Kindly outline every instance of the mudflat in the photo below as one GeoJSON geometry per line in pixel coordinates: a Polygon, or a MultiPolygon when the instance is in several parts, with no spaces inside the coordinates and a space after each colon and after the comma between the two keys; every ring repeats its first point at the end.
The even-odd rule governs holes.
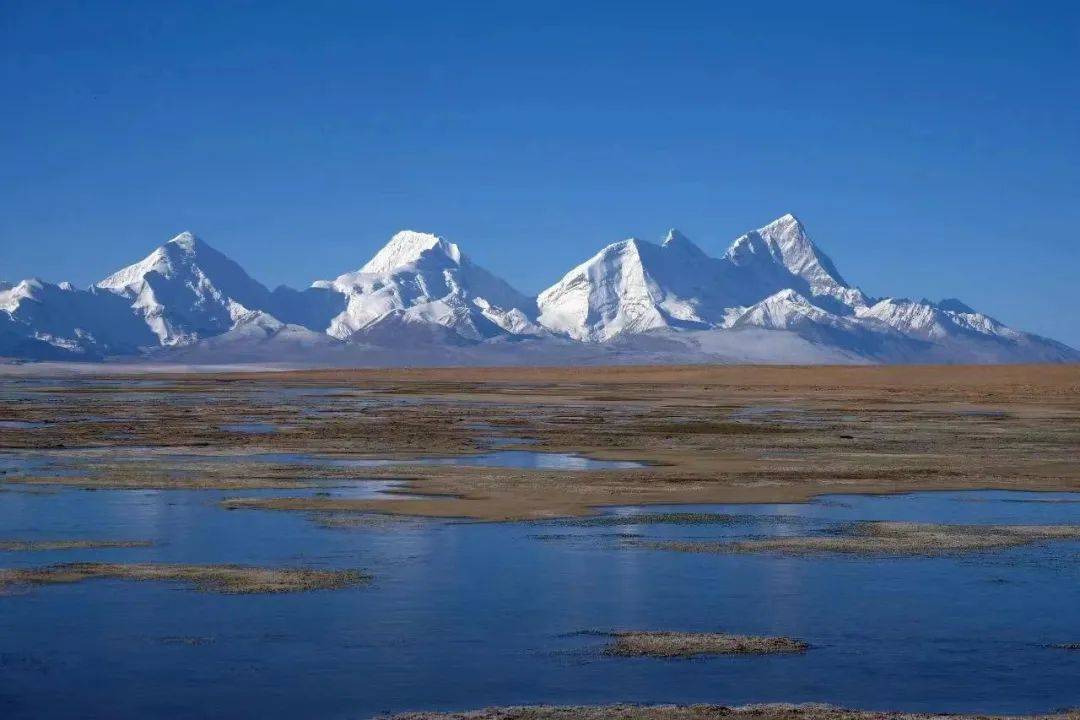
{"type": "Polygon", "coordinates": [[[79,377],[27,383],[9,379],[0,402],[0,418],[33,422],[33,427],[0,427],[0,451],[39,458],[39,464],[6,468],[5,482],[139,488],[304,488],[359,478],[400,480],[402,484],[381,497],[358,498],[304,494],[228,500],[227,507],[335,513],[378,513],[499,520],[580,516],[606,505],[799,501],[824,493],[886,493],[951,489],[1080,490],[1080,365],[1018,366],[761,367],[745,366],[395,369],[79,377]],[[415,460],[432,456],[450,458],[489,452],[512,440],[515,452],[572,453],[593,459],[637,461],[643,467],[613,469],[424,465],[415,460]],[[340,461],[365,458],[391,461],[375,467],[349,467],[340,461]]]}

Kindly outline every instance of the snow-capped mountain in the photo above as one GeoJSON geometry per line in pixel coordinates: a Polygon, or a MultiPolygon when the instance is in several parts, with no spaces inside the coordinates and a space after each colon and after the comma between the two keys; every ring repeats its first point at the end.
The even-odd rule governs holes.
{"type": "Polygon", "coordinates": [[[478,341],[506,334],[535,334],[541,330],[533,323],[535,302],[467,258],[455,244],[435,235],[403,230],[392,237],[389,243],[358,271],[343,274],[333,281],[318,281],[313,287],[333,290],[346,297],[346,307],[330,320],[327,334],[348,341],[380,325],[439,325],[468,340],[478,341]]]}
{"type": "Polygon", "coordinates": [[[633,238],[610,245],[568,273],[557,283],[538,296],[539,322],[554,332],[582,341],[604,341],[623,333],[639,333],[663,329],[705,328],[714,326],[722,316],[726,297],[725,289],[721,280],[721,261],[709,257],[677,230],[671,230],[661,246],[633,238]]]}
{"type": "Polygon", "coordinates": [[[240,266],[189,232],[184,232],[170,240],[141,261],[120,270],[96,284],[96,288],[130,299],[132,309],[141,316],[163,346],[183,345],[227,331],[249,311],[270,307],[269,290],[249,276],[240,266]]]}
{"type": "Polygon", "coordinates": [[[744,235],[734,241],[722,258],[728,264],[727,281],[739,288],[740,300],[753,302],[760,298],[762,293],[772,294],[784,289],[793,289],[806,296],[822,299],[832,298],[849,307],[865,304],[867,299],[860,289],[851,287],[842,277],[829,257],[813,244],[801,222],[791,214],[787,214],[767,225],[744,235]]]}
{"type": "Polygon", "coordinates": [[[606,341],[618,334],[670,329],[730,328],[749,307],[787,289],[846,315],[868,300],[860,290],[848,286],[829,258],[810,241],[801,223],[793,215],[786,215],[766,226],[738,238],[721,258],[711,258],[677,230],[671,230],[660,246],[632,238],[606,247],[538,296],[541,324],[581,341],[606,341]]]}
{"type": "Polygon", "coordinates": [[[144,258],[84,290],[34,279],[15,284],[0,282],[0,357],[46,360],[99,359],[112,356],[137,356],[164,362],[269,362],[334,365],[679,362],[987,362],[1080,361],[1080,353],[1060,343],[1008,327],[954,299],[938,302],[872,297],[848,283],[795,216],[787,215],[737,238],[721,257],[711,257],[675,229],[659,245],[633,238],[606,246],[535,298],[524,295],[465,256],[457,245],[431,233],[400,231],[360,269],[302,290],[280,287],[271,292],[223,254],[185,231],[144,258]]]}
{"type": "Polygon", "coordinates": [[[86,290],[76,289],[68,283],[52,284],[35,278],[26,280],[0,291],[0,337],[0,355],[38,359],[97,359],[108,354],[136,352],[142,347],[156,343],[157,339],[145,324],[130,311],[129,304],[116,295],[93,288],[86,290]]]}
{"type": "Polygon", "coordinates": [[[1012,329],[954,299],[937,303],[888,298],[875,299],[847,283],[830,258],[812,242],[802,223],[789,213],[763,227],[738,237],[720,258],[710,258],[674,229],[660,246],[633,238],[609,245],[538,296],[539,322],[550,330],[581,341],[602,342],[634,334],[708,330],[716,334],[751,328],[796,334],[823,347],[832,347],[868,362],[956,362],[1063,361],[1080,359],[1077,352],[1059,343],[1012,329]]]}

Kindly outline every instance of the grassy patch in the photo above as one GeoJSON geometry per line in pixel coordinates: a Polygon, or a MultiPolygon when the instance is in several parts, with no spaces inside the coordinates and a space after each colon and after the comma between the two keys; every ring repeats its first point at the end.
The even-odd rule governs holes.
{"type": "Polygon", "coordinates": [[[62,551],[67,550],[96,549],[128,548],[151,547],[154,543],[147,541],[82,540],[59,540],[37,541],[11,540],[0,540],[0,552],[62,551]]]}
{"type": "Polygon", "coordinates": [[[741,635],[722,633],[700,633],[657,631],[622,631],[611,633],[614,641],[607,650],[608,654],[627,657],[642,656],[664,658],[683,658],[707,655],[799,653],[806,651],[809,647],[805,642],[787,637],[776,637],[741,635]]]}
{"type": "Polygon", "coordinates": [[[73,583],[93,579],[105,578],[144,581],[171,581],[187,583],[201,591],[234,594],[283,593],[350,587],[369,581],[371,576],[352,570],[339,571],[283,568],[268,568],[234,565],[130,564],[96,563],[65,563],[39,568],[13,569],[0,569],[0,588],[23,585],[38,586],[73,583]]]}
{"type": "Polygon", "coordinates": [[[692,434],[735,435],[783,434],[800,432],[800,428],[788,425],[768,424],[742,422],[702,421],[667,423],[655,423],[641,424],[633,426],[633,430],[640,433],[661,435],[692,434]]]}
{"type": "Polygon", "coordinates": [[[1028,526],[976,525],[946,525],[894,522],[868,522],[854,524],[850,532],[843,534],[766,538],[727,542],[698,542],[664,541],[641,543],[659,549],[687,552],[808,554],[825,553],[879,555],[940,555],[1001,549],[1041,542],[1080,539],[1080,525],[1028,526]]]}
{"type": "MultiPolygon", "coordinates": [[[[545,706],[501,707],[465,712],[423,712],[394,715],[389,720],[922,720],[941,719],[941,715],[850,710],[821,705],[799,705],[777,704],[732,707],[716,705],[699,705],[677,706],[673,705],[649,706],[623,704],[603,706],[573,706],[561,707],[545,706]]],[[[1069,711],[1052,715],[1009,716],[1017,720],[1022,718],[1048,720],[1080,720],[1080,712],[1069,711]]],[[[994,716],[979,715],[948,715],[949,720],[988,720],[994,716]]]]}

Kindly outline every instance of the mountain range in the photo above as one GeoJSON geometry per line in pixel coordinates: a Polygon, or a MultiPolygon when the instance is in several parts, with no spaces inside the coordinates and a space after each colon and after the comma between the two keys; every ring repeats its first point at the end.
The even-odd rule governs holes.
{"type": "Polygon", "coordinates": [[[456,244],[429,233],[401,231],[361,268],[298,290],[282,286],[272,291],[248,275],[242,267],[189,232],[178,235],[141,260],[84,289],[32,279],[0,285],[0,357],[16,360],[76,360],[137,359],[157,362],[323,364],[327,365],[619,363],[628,362],[923,363],[1080,362],[1080,353],[1061,343],[1008,327],[954,299],[939,301],[871,297],[846,281],[794,216],[789,214],[736,239],[721,257],[711,257],[675,229],[659,245],[633,238],[608,245],[533,298],[471,261],[456,244]]]}

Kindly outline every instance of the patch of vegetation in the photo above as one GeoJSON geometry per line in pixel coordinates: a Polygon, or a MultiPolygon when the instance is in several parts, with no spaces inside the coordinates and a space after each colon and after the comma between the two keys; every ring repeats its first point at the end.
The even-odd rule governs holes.
{"type": "Polygon", "coordinates": [[[724,542],[655,541],[641,544],[653,548],[685,552],[810,554],[825,553],[875,555],[937,555],[1002,549],[1041,542],[1080,539],[1080,525],[1026,526],[980,525],[945,525],[897,522],[866,522],[853,524],[848,532],[808,536],[776,537],[724,542]]]}
{"type": "Polygon", "coordinates": [[[201,591],[234,594],[283,593],[328,589],[339,589],[361,584],[370,580],[370,576],[355,570],[323,570],[257,567],[234,565],[130,564],[98,563],[63,563],[40,568],[0,569],[0,588],[23,585],[39,586],[72,583],[101,578],[146,581],[172,581],[188,583],[201,591]]]}
{"type": "Polygon", "coordinates": [[[789,425],[715,421],[699,420],[690,422],[666,423],[653,423],[639,424],[632,427],[634,431],[645,434],[671,435],[680,434],[748,435],[767,434],[784,434],[800,432],[801,428],[789,425]]]}
{"type": "MultiPolygon", "coordinates": [[[[681,706],[671,705],[649,706],[623,704],[603,706],[534,706],[500,707],[464,712],[419,712],[394,715],[388,720],[940,720],[943,716],[939,714],[884,712],[852,710],[812,704],[797,705],[783,704],[751,705],[736,707],[713,705],[695,705],[681,706]]],[[[1080,720],[1080,712],[1068,711],[1052,715],[1010,716],[1012,720],[1080,720]]],[[[948,715],[949,720],[992,720],[993,716],[948,715]]]]}
{"type": "Polygon", "coordinates": [[[618,656],[641,656],[665,658],[685,658],[705,655],[799,653],[805,652],[809,647],[807,643],[793,638],[741,635],[722,633],[701,633],[658,631],[621,631],[609,634],[615,639],[606,653],[618,656]]]}
{"type": "Polygon", "coordinates": [[[81,540],[60,540],[38,541],[12,540],[0,540],[0,552],[62,551],[67,550],[94,549],[128,548],[151,547],[154,543],[147,541],[81,540]]]}

